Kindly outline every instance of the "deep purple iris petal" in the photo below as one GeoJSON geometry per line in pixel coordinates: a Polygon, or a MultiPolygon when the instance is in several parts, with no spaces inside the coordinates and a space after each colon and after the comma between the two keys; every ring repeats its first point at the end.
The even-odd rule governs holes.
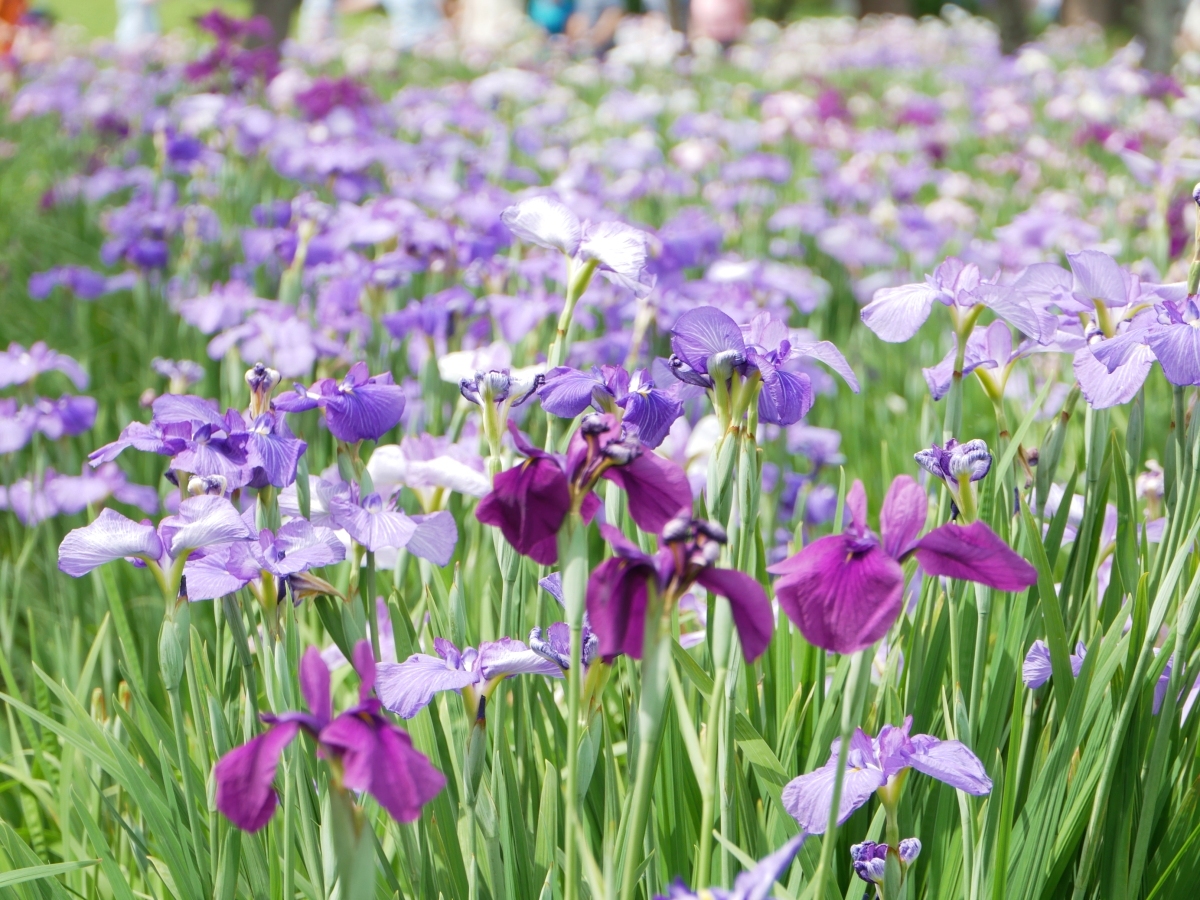
{"type": "Polygon", "coordinates": [[[626,492],[630,516],[642,531],[658,534],[670,520],[680,515],[682,510],[691,511],[692,491],[685,472],[675,463],[647,450],[625,466],[614,466],[604,471],[603,477],[617,484],[626,492]]]}
{"type": "Polygon", "coordinates": [[[398,822],[411,822],[420,816],[421,807],[445,787],[445,777],[434,768],[427,758],[414,748],[408,735],[378,715],[358,714],[342,713],[320,733],[320,744],[341,758],[344,785],[352,790],[369,792],[398,822]]]}
{"type": "Polygon", "coordinates": [[[252,832],[259,830],[269,821],[279,800],[272,785],[283,749],[296,735],[300,726],[296,722],[279,724],[243,745],[232,750],[218,761],[213,772],[216,785],[215,800],[217,809],[240,829],[252,832]]]}
{"type": "Polygon", "coordinates": [[[707,590],[725,597],[729,600],[733,617],[747,662],[752,663],[763,653],[769,644],[774,626],[774,618],[770,602],[762,585],[757,581],[744,573],[733,570],[710,567],[702,570],[696,582],[707,590]]]}
{"type": "Polygon", "coordinates": [[[586,604],[591,630],[599,637],[599,654],[608,662],[622,653],[639,660],[642,654],[649,580],[656,577],[656,569],[645,558],[637,559],[615,556],[606,560],[594,569],[588,581],[586,604]]]}
{"type": "Polygon", "coordinates": [[[893,558],[898,559],[909,549],[924,527],[928,509],[928,503],[925,492],[911,476],[903,475],[894,479],[885,498],[880,517],[880,528],[884,551],[893,558]]]}
{"type": "Polygon", "coordinates": [[[477,505],[476,516],[479,521],[499,528],[508,542],[520,553],[541,564],[550,565],[557,561],[557,534],[570,507],[570,493],[567,478],[558,462],[544,455],[529,459],[495,476],[492,491],[477,505]]]}
{"type": "Polygon", "coordinates": [[[847,654],[869,646],[886,634],[900,612],[903,590],[903,573],[898,563],[877,546],[862,552],[854,552],[852,538],[847,535],[831,535],[809,544],[790,562],[788,574],[776,583],[775,590],[781,606],[809,642],[830,651],[847,654]]]}
{"type": "Polygon", "coordinates": [[[1001,591],[1019,591],[1035,583],[1038,576],[1033,566],[1017,554],[982,521],[965,526],[949,523],[931,531],[917,542],[915,553],[923,571],[928,575],[953,578],[980,583],[1001,591]]]}
{"type": "Polygon", "coordinates": [[[299,669],[299,681],[301,693],[308,708],[317,721],[323,724],[329,722],[332,717],[332,705],[330,689],[330,672],[317,647],[309,647],[301,659],[299,669]]]}

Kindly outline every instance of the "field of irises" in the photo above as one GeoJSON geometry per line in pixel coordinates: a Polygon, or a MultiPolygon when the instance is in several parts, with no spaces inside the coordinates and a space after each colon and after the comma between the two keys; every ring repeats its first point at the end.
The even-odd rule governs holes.
{"type": "Polygon", "coordinates": [[[489,56],[441,42],[399,59],[367,35],[280,56],[255,41],[257,25],[212,14],[200,42],[174,35],[136,60],[50,34],[25,36],[0,76],[0,273],[0,707],[0,896],[18,898],[423,898],[584,900],[1194,897],[1200,873],[1200,549],[1200,309],[1192,184],[1200,175],[1200,86],[1140,70],[1136,48],[1106,48],[1098,33],[1052,31],[1011,59],[1000,56],[993,27],[959,13],[944,19],[759,23],[725,57],[629,19],[605,61],[531,39],[489,56]]]}

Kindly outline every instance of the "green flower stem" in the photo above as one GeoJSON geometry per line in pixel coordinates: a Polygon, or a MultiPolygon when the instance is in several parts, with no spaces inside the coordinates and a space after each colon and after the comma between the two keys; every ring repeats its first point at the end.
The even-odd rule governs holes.
{"type": "Polygon", "coordinates": [[[868,648],[852,656],[844,694],[846,701],[842,706],[841,738],[828,824],[823,840],[819,865],[813,878],[811,896],[815,900],[823,899],[825,883],[831,866],[838,825],[838,812],[842,795],[843,785],[851,738],[860,720],[862,708],[865,702],[869,678],[864,676],[870,664],[868,658],[873,648],[868,648]]]}
{"type": "Polygon", "coordinates": [[[976,304],[956,322],[957,347],[950,389],[948,393],[943,432],[943,442],[956,437],[962,429],[962,406],[963,372],[967,342],[974,327],[984,307],[976,304]]]}
{"type": "Polygon", "coordinates": [[[571,511],[559,536],[559,554],[562,576],[562,586],[568,626],[570,630],[570,666],[567,673],[567,745],[566,776],[564,780],[566,819],[564,826],[564,850],[565,900],[575,900],[579,897],[580,879],[579,854],[575,831],[578,827],[580,710],[582,651],[582,628],[588,572],[587,530],[578,511],[571,511]]]}
{"type": "Polygon", "coordinates": [[[980,715],[980,707],[984,669],[989,633],[991,605],[991,590],[985,585],[975,583],[977,611],[977,624],[970,693],[968,719],[972,730],[968,744],[972,746],[981,728],[980,715]]]}
{"type": "Polygon", "coordinates": [[[621,900],[633,900],[642,859],[647,824],[664,724],[664,709],[670,678],[672,636],[664,604],[656,591],[651,590],[648,598],[645,640],[646,651],[642,663],[641,695],[638,716],[638,748],[635,779],[629,811],[629,826],[625,832],[625,849],[622,861],[621,900]]]}
{"type": "Polygon", "coordinates": [[[718,748],[731,642],[732,615],[729,603],[723,598],[715,598],[712,647],[714,667],[714,677],[705,729],[704,758],[704,771],[701,778],[702,804],[698,851],[693,885],[706,885],[710,883],[713,826],[715,819],[715,802],[719,787],[718,748]]]}
{"type": "Polygon", "coordinates": [[[570,327],[572,323],[573,313],[579,299],[586,290],[594,274],[597,264],[596,260],[587,260],[576,270],[573,265],[569,266],[567,290],[563,308],[558,321],[555,339],[547,355],[547,370],[560,366],[565,358],[570,327]]]}
{"type": "Polygon", "coordinates": [[[180,695],[179,684],[167,690],[172,716],[178,761],[183,783],[183,791],[191,838],[198,871],[205,882],[203,893],[209,894],[211,887],[208,883],[208,870],[203,864],[205,847],[204,847],[199,815],[195,800],[195,787],[193,782],[184,717],[180,695]]]}
{"type": "Polygon", "coordinates": [[[368,550],[366,554],[365,565],[365,574],[361,586],[361,597],[369,626],[371,644],[374,660],[381,660],[379,632],[378,612],[375,600],[376,590],[375,553],[368,550]]]}

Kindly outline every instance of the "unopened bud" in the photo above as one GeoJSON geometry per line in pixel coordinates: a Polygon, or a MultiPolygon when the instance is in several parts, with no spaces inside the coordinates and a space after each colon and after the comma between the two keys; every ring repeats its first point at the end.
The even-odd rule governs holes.
{"type": "Polygon", "coordinates": [[[602,433],[608,429],[608,423],[602,415],[596,413],[592,413],[584,417],[581,422],[579,427],[582,434],[586,436],[594,436],[602,433]]]}
{"type": "Polygon", "coordinates": [[[614,442],[607,445],[603,451],[605,456],[618,466],[625,466],[641,455],[641,447],[635,443],[614,442]]]}
{"type": "Polygon", "coordinates": [[[950,451],[947,468],[949,476],[957,480],[967,477],[972,482],[979,481],[987,475],[992,464],[992,456],[984,440],[976,439],[955,447],[950,451]]]}
{"type": "Polygon", "coordinates": [[[692,521],[689,515],[681,515],[669,521],[663,528],[661,534],[662,540],[666,543],[673,543],[685,541],[690,537],[692,528],[692,521]]]}
{"type": "Polygon", "coordinates": [[[702,520],[697,520],[695,523],[696,530],[701,534],[710,540],[722,545],[728,543],[728,538],[726,530],[718,523],[712,521],[702,520]]]}
{"type": "Polygon", "coordinates": [[[193,496],[208,495],[223,496],[227,488],[227,480],[224,476],[216,475],[209,476],[193,476],[188,483],[188,493],[193,496]]]}

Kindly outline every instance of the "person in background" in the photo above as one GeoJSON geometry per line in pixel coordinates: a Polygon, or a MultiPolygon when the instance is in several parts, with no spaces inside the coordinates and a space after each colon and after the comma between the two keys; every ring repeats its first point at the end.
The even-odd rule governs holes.
{"type": "Polygon", "coordinates": [[[572,18],[574,7],[573,0],[530,0],[529,15],[534,22],[543,28],[550,34],[560,34],[567,30],[568,21],[572,18]]]}
{"type": "Polygon", "coordinates": [[[118,21],[114,37],[117,46],[123,49],[136,49],[158,35],[161,29],[158,11],[158,0],[117,0],[118,21]]]}
{"type": "Polygon", "coordinates": [[[626,0],[578,0],[575,11],[567,25],[566,33],[574,40],[586,42],[598,52],[604,52],[611,47],[618,24],[626,12],[626,0]]]}
{"type": "Polygon", "coordinates": [[[718,42],[727,47],[738,40],[745,29],[749,16],[749,0],[691,0],[689,13],[691,36],[695,38],[707,38],[718,42]]]}
{"type": "Polygon", "coordinates": [[[297,37],[302,44],[314,44],[319,43],[333,36],[335,32],[335,7],[334,0],[303,0],[300,8],[297,27],[297,37]]]}
{"type": "Polygon", "coordinates": [[[438,0],[342,0],[338,10],[343,13],[355,13],[382,6],[389,18],[391,31],[391,45],[400,50],[409,50],[441,29],[446,19],[442,3],[438,0]]]}

